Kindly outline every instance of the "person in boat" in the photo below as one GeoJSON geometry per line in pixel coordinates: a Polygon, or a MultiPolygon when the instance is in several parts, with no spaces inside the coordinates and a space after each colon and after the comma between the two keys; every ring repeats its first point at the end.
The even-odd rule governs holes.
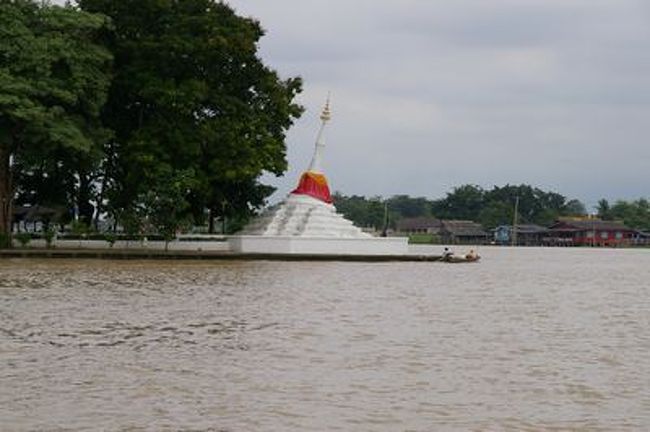
{"type": "Polygon", "coordinates": [[[469,260],[474,260],[478,258],[478,256],[476,252],[472,249],[465,255],[465,258],[469,260]]]}
{"type": "Polygon", "coordinates": [[[442,261],[447,260],[452,257],[454,253],[447,247],[445,247],[442,254],[442,261]]]}

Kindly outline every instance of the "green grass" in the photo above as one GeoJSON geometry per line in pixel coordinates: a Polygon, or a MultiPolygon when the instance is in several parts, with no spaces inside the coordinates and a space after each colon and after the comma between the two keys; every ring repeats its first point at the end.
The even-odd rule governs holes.
{"type": "Polygon", "coordinates": [[[437,238],[435,235],[422,233],[423,234],[413,234],[409,235],[409,243],[412,244],[432,244],[437,238]]]}

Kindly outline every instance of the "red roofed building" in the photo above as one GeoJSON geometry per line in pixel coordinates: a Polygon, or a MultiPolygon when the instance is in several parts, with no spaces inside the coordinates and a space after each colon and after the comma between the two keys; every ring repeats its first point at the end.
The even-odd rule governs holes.
{"type": "Polygon", "coordinates": [[[631,245],[636,231],[626,226],[622,222],[616,221],[606,221],[595,219],[582,219],[580,220],[560,220],[556,222],[548,228],[548,235],[543,240],[544,244],[552,246],[618,246],[631,245]]]}

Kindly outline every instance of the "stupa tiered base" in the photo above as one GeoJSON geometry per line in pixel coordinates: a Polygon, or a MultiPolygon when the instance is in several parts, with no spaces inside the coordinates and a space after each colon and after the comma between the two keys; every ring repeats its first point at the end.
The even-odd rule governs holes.
{"type": "Polygon", "coordinates": [[[383,255],[403,255],[408,253],[408,238],[396,237],[384,238],[371,236],[355,226],[336,211],[333,205],[308,195],[291,193],[286,200],[257,218],[238,235],[229,238],[231,250],[238,253],[281,254],[378,256],[383,255]]]}
{"type": "Polygon", "coordinates": [[[408,251],[407,238],[389,237],[384,238],[374,237],[358,239],[350,238],[275,236],[254,236],[238,235],[230,238],[230,247],[233,252],[249,254],[286,254],[342,256],[387,256],[406,255],[408,251]]]}

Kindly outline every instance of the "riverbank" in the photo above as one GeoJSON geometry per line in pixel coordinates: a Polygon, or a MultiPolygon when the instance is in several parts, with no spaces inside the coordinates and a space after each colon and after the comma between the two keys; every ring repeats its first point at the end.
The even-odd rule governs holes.
{"type": "Polygon", "coordinates": [[[108,249],[40,248],[15,248],[17,249],[0,250],[0,258],[50,258],[73,259],[99,259],[122,260],[152,259],[159,260],[250,260],[281,261],[336,261],[359,262],[433,262],[442,260],[440,255],[426,254],[422,253],[401,255],[348,255],[326,254],[249,254],[226,251],[171,250],[167,251],[155,249],[119,249],[112,248],[108,249]]]}

